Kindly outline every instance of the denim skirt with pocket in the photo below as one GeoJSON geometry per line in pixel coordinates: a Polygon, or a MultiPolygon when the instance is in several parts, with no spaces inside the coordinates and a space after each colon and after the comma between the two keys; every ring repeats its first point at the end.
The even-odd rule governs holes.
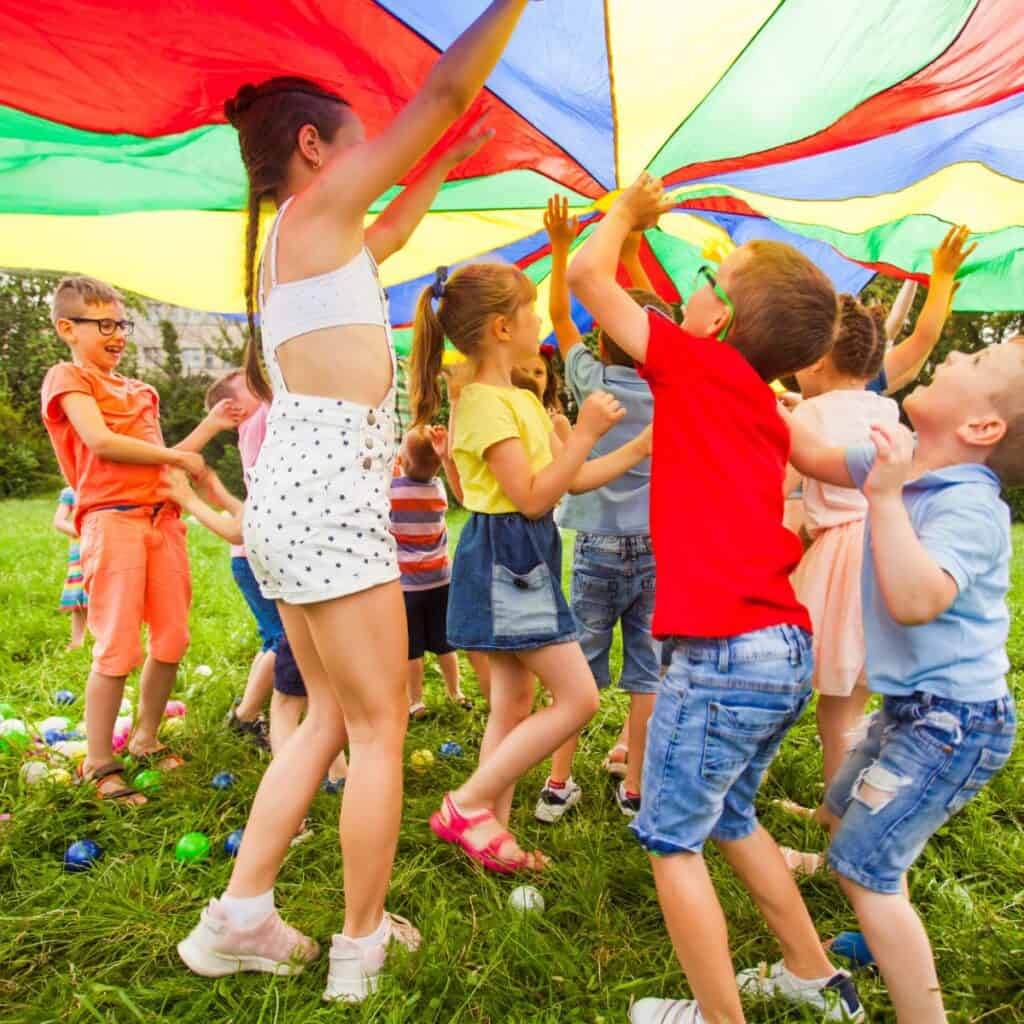
{"type": "Polygon", "coordinates": [[[447,620],[448,644],[457,649],[492,651],[526,650],[575,640],[574,621],[561,587],[562,544],[552,514],[532,521],[519,513],[489,514],[474,512],[463,528],[453,561],[447,620]]]}

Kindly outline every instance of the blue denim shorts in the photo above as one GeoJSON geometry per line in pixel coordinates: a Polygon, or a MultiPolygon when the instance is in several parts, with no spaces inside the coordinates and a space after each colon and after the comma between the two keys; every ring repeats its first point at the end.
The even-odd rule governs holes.
{"type": "Polygon", "coordinates": [[[873,716],[864,740],[850,752],[828,790],[825,804],[842,821],[828,853],[828,863],[838,874],[871,891],[886,894],[899,893],[902,877],[921,853],[929,838],[954,814],[965,806],[1010,756],[1017,726],[1013,699],[1009,695],[990,702],[964,703],[918,692],[906,697],[886,697],[882,709],[873,716]]]}
{"type": "Polygon", "coordinates": [[[621,622],[623,656],[619,687],[628,692],[652,694],[657,692],[660,680],[661,644],[651,636],[655,591],[655,566],[650,536],[610,536],[577,532],[575,543],[570,602],[581,646],[598,686],[602,688],[610,685],[609,655],[616,623],[621,622]]]}
{"type": "Polygon", "coordinates": [[[276,651],[281,638],[284,634],[284,628],[275,601],[264,597],[261,592],[247,558],[242,556],[233,556],[231,560],[232,573],[236,583],[256,620],[258,631],[261,638],[263,651],[272,650],[276,651]]]}
{"type": "Polygon", "coordinates": [[[754,799],[767,769],[788,730],[798,720],[810,698],[813,661],[811,636],[797,626],[780,625],[724,639],[677,637],[670,667],[661,686],[649,724],[643,771],[643,799],[640,812],[630,827],[648,850],[656,854],[699,853],[708,838],[727,841],[743,839],[757,828],[754,799]]]}
{"type": "Polygon", "coordinates": [[[463,527],[453,561],[447,617],[447,641],[455,649],[494,651],[528,650],[576,640],[573,618],[561,589],[561,537],[551,514],[533,521],[518,513],[490,514],[474,512],[463,527]]]}

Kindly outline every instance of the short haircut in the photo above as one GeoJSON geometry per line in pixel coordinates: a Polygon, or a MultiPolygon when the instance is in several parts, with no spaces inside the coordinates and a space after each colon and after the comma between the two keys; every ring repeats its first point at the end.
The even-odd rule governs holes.
{"type": "Polygon", "coordinates": [[[1021,352],[1015,372],[1007,375],[999,392],[992,396],[992,401],[1007,426],[1006,434],[990,454],[987,464],[996,474],[1005,487],[1015,487],[1024,484],[1024,335],[1018,335],[1009,339],[1009,343],[1017,346],[1021,352]]]}
{"type": "MultiPolygon", "coordinates": [[[[617,344],[602,327],[599,331],[599,342],[602,347],[605,357],[611,365],[634,367],[636,361],[617,344]]],[[[672,308],[654,292],[644,288],[628,288],[627,292],[639,306],[655,308],[672,320],[676,319],[672,308]]]]}
{"type": "Polygon", "coordinates": [[[405,435],[402,442],[402,462],[404,474],[410,479],[419,482],[426,482],[436,476],[442,462],[433,447],[425,425],[410,429],[405,435]]]}
{"type": "Polygon", "coordinates": [[[80,275],[63,277],[57,285],[51,304],[51,320],[55,327],[58,320],[80,316],[86,311],[86,307],[109,303],[124,303],[123,297],[115,288],[103,281],[92,277],[80,275]]]}
{"type": "Polygon", "coordinates": [[[756,240],[744,244],[739,251],[746,255],[735,267],[728,290],[735,309],[735,319],[725,340],[744,356],[763,380],[770,382],[810,366],[830,351],[836,334],[838,313],[837,297],[829,279],[813,262],[793,247],[777,241],[756,240]]]}
{"type": "Polygon", "coordinates": [[[214,382],[207,390],[204,401],[206,409],[211,410],[219,401],[236,397],[238,387],[245,385],[245,369],[237,368],[227,372],[214,382]]]}

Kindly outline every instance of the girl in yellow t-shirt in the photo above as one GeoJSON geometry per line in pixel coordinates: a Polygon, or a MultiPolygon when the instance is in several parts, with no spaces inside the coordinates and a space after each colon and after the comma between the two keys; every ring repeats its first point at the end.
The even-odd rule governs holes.
{"type": "Polygon", "coordinates": [[[517,268],[506,264],[473,264],[447,279],[447,268],[439,268],[434,284],[425,290],[418,302],[410,374],[415,423],[428,423],[439,406],[438,382],[446,336],[469,361],[468,381],[459,395],[451,448],[461,479],[464,505],[471,511],[453,560],[447,626],[449,643],[456,648],[489,653],[491,666],[491,709],[476,772],[447,796],[430,823],[438,837],[460,846],[472,860],[499,874],[541,869],[547,861],[540,852],[523,852],[507,827],[516,782],[586,724],[599,707],[594,678],[575,638],[573,618],[561,589],[561,540],[551,512],[564,493],[598,488],[650,455],[649,431],[604,457],[585,461],[596,441],[625,414],[620,404],[607,393],[593,393],[583,405],[575,428],[564,444],[554,435],[552,421],[535,395],[512,384],[513,368],[538,352],[540,326],[533,283],[517,268]],[[532,713],[534,674],[553,695],[553,703],[532,713]]]}

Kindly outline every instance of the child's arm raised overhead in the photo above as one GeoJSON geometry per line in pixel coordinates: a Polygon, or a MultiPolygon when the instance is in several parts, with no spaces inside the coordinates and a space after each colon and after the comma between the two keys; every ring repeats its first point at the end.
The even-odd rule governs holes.
{"type": "Polygon", "coordinates": [[[633,288],[644,289],[653,293],[657,294],[649,277],[640,260],[639,255],[643,239],[643,231],[634,231],[629,234],[623,244],[620,257],[622,265],[626,272],[633,288]]]}
{"type": "Polygon", "coordinates": [[[484,13],[451,44],[431,71],[424,85],[379,135],[346,150],[326,166],[318,180],[317,195],[346,221],[361,231],[363,218],[371,203],[403,177],[427,152],[451,125],[468,110],[501,56],[526,5],[527,0],[493,0],[484,13]]]}
{"type": "Polygon", "coordinates": [[[910,311],[918,286],[916,281],[909,279],[904,281],[898,294],[891,307],[885,322],[886,341],[891,342],[901,333],[909,316],[910,311]]]}
{"type": "Polygon", "coordinates": [[[175,448],[169,448],[117,433],[109,429],[93,396],[78,392],[70,392],[61,396],[59,400],[63,412],[85,445],[99,457],[110,461],[149,465],[164,465],[180,468],[194,477],[200,477],[205,471],[205,464],[201,455],[175,448]]]}
{"type": "Polygon", "coordinates": [[[569,351],[576,345],[582,343],[582,338],[571,316],[571,302],[567,279],[567,272],[569,252],[578,232],[578,218],[568,216],[568,200],[560,195],[549,198],[544,223],[551,245],[552,260],[549,299],[549,311],[556,340],[563,360],[567,358],[569,351]]]}
{"type": "Polygon", "coordinates": [[[77,539],[78,535],[74,528],[73,521],[73,512],[74,506],[66,504],[62,502],[58,506],[53,519],[53,525],[55,529],[73,539],[77,539]]]}
{"type": "Polygon", "coordinates": [[[577,423],[567,443],[556,448],[557,439],[552,447],[555,458],[545,468],[534,474],[526,450],[520,437],[511,437],[491,445],[484,453],[485,460],[505,494],[521,514],[531,519],[541,518],[551,510],[570,488],[597,440],[625,415],[625,410],[617,400],[605,392],[594,392],[583,403],[577,423]]]}
{"type": "Polygon", "coordinates": [[[868,500],[872,551],[877,579],[888,611],[897,622],[906,626],[924,625],[949,608],[958,595],[958,584],[931,556],[915,532],[902,497],[902,490],[910,473],[914,450],[913,437],[905,427],[887,428],[876,426],[871,430],[871,439],[877,450],[877,458],[864,484],[864,492],[868,500]]]}
{"type": "Polygon", "coordinates": [[[644,172],[637,181],[622,193],[591,236],[578,251],[568,271],[568,285],[594,317],[623,350],[638,362],[645,362],[649,332],[648,315],[616,281],[616,271],[623,244],[631,232],[653,227],[662,213],[671,208],[674,202],[664,196],[660,180],[653,178],[644,172]]]}
{"type": "Polygon", "coordinates": [[[926,301],[910,336],[886,354],[884,366],[887,379],[887,392],[894,392],[916,379],[938,340],[950,310],[956,286],[955,277],[963,263],[977,248],[977,242],[964,249],[970,231],[965,226],[950,228],[942,243],[932,252],[933,266],[926,301]]]}

